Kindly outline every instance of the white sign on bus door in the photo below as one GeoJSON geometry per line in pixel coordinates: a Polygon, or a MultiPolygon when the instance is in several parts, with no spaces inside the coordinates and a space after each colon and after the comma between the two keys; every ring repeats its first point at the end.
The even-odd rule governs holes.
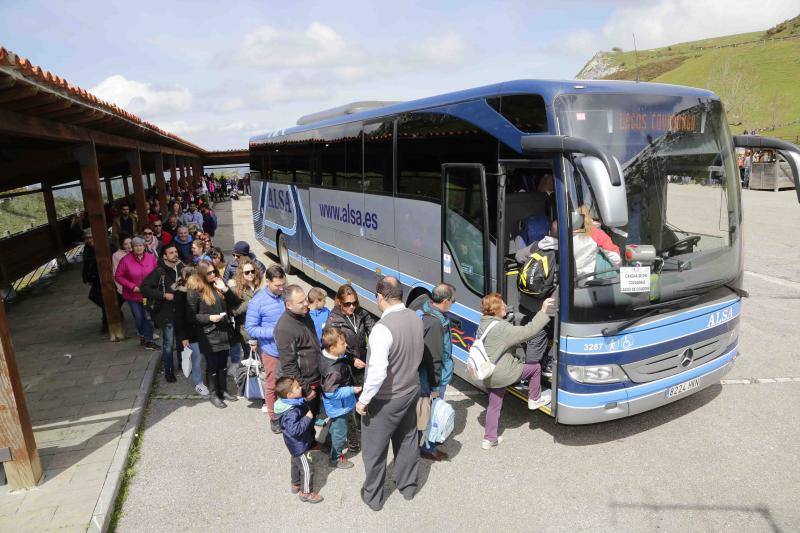
{"type": "Polygon", "coordinates": [[[620,289],[622,293],[641,293],[650,291],[650,267],[620,267],[620,289]]]}

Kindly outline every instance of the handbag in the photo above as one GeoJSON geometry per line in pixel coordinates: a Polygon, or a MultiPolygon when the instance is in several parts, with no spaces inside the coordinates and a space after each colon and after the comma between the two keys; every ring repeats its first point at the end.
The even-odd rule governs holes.
{"type": "Polygon", "coordinates": [[[182,350],[181,355],[182,359],[181,360],[182,371],[183,371],[185,377],[188,378],[192,370],[192,362],[191,358],[192,354],[192,350],[188,347],[187,347],[182,350]]]}
{"type": "Polygon", "coordinates": [[[247,357],[240,362],[239,366],[236,370],[235,379],[241,395],[249,400],[262,400],[265,398],[263,386],[265,375],[263,365],[255,349],[251,349],[247,357]]]}

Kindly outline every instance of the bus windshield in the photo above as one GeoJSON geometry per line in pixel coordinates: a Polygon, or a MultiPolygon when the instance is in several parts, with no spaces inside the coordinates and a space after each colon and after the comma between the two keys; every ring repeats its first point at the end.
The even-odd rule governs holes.
{"type": "Polygon", "coordinates": [[[654,95],[562,95],[555,102],[560,133],[589,140],[618,160],[624,174],[628,212],[628,226],[614,230],[604,227],[593,207],[591,191],[578,162],[571,161],[565,168],[570,211],[588,213],[589,217],[574,218],[574,224],[584,223],[582,227],[573,227],[571,282],[573,286],[570,309],[571,320],[580,321],[618,320],[644,313],[645,306],[707,292],[735,280],[741,271],[739,175],[722,106],[717,100],[710,99],[654,95]],[[642,253],[626,260],[625,245],[638,245],[642,253]]]}

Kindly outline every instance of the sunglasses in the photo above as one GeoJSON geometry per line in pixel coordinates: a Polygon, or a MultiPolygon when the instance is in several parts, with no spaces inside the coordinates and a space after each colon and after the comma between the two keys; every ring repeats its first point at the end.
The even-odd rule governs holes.
{"type": "Polygon", "coordinates": [[[351,301],[349,302],[342,302],[342,307],[354,307],[358,304],[357,303],[356,301],[351,301]]]}
{"type": "Polygon", "coordinates": [[[253,270],[243,270],[243,274],[246,275],[251,275],[255,273],[255,271],[253,270]]]}
{"type": "Polygon", "coordinates": [[[145,230],[144,235],[152,235],[155,234],[151,231],[146,231],[145,230]]]}
{"type": "Polygon", "coordinates": [[[206,273],[206,275],[207,277],[212,276],[212,277],[216,277],[216,272],[212,270],[211,270],[206,273]]]}
{"type": "Polygon", "coordinates": [[[156,228],[160,228],[163,226],[160,224],[154,224],[153,227],[156,228]]]}

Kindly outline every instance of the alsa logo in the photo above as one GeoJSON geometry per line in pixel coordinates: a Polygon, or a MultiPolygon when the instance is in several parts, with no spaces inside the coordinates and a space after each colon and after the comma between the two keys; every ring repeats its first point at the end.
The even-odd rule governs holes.
{"type": "Polygon", "coordinates": [[[269,189],[267,196],[267,208],[283,210],[288,213],[292,212],[290,192],[281,190],[269,189]]]}
{"type": "Polygon", "coordinates": [[[708,328],[718,325],[731,320],[734,316],[733,310],[732,306],[724,309],[717,311],[709,315],[707,327],[708,328]]]}

